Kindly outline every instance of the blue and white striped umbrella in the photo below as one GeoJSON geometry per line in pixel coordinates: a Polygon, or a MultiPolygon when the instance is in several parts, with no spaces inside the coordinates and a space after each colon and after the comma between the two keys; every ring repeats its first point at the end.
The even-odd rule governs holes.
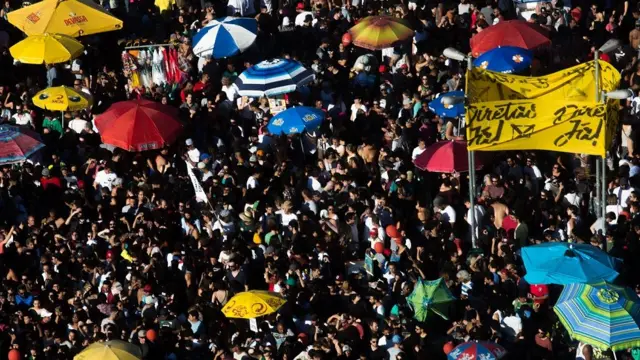
{"type": "Polygon", "coordinates": [[[248,48],[255,42],[257,30],[257,21],[252,18],[225,17],[217,20],[213,20],[198,32],[193,38],[193,51],[195,55],[200,57],[211,56],[216,59],[228,57],[244,51],[248,48]]]}
{"type": "Polygon", "coordinates": [[[299,87],[307,84],[316,78],[313,72],[305,68],[297,61],[285,59],[272,59],[263,61],[251,67],[240,74],[235,83],[241,96],[255,97],[272,96],[283,94],[295,91],[299,87]]]}

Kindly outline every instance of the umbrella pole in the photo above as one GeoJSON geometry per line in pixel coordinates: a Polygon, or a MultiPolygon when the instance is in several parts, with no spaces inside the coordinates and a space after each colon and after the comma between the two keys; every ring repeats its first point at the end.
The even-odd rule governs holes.
{"type": "MultiPolygon", "coordinates": [[[[475,212],[475,161],[474,152],[468,150],[467,153],[468,157],[469,181],[468,188],[469,186],[470,217],[468,220],[471,228],[471,235],[472,247],[476,249],[476,235],[475,212]]],[[[466,81],[468,84],[468,77],[473,65],[471,55],[467,59],[467,72],[466,81]]],[[[468,86],[465,86],[465,94],[468,90],[468,86]]],[[[468,142],[467,144],[467,149],[468,149],[468,142]]]]}
{"type": "MultiPolygon", "coordinates": [[[[601,159],[596,159],[596,163],[601,161],[601,179],[600,183],[601,189],[599,189],[600,193],[600,212],[602,231],[603,235],[607,234],[606,233],[606,222],[605,220],[606,208],[606,149],[605,152],[601,159]]],[[[600,55],[600,51],[596,50],[594,53],[594,60],[595,82],[595,98],[598,103],[604,100],[604,96],[601,96],[600,71],[599,59],[600,55]]]]}
{"type": "Polygon", "coordinates": [[[64,111],[61,111],[61,123],[63,134],[64,132],[64,111]]]}

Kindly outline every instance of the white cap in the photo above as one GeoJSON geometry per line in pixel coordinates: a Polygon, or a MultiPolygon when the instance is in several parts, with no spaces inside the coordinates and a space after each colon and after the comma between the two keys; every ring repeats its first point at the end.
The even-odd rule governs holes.
{"type": "Polygon", "coordinates": [[[193,140],[191,138],[187,138],[189,139],[186,139],[185,144],[188,146],[192,146],[193,144],[193,140]]]}

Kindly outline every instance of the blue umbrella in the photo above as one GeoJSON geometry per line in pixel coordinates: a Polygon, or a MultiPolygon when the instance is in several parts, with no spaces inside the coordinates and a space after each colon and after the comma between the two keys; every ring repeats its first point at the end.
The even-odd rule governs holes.
{"type": "Polygon", "coordinates": [[[296,107],[290,108],[273,117],[267,126],[270,133],[278,135],[283,134],[287,135],[316,130],[321,124],[325,117],[324,111],[315,108],[301,106],[296,107]]]}
{"type": "Polygon", "coordinates": [[[574,283],[587,283],[598,282],[603,280],[612,281],[619,275],[615,268],[620,264],[621,260],[610,256],[600,249],[589,244],[577,244],[561,242],[552,242],[522,248],[521,254],[527,272],[524,278],[529,284],[557,284],[564,285],[574,283]]]}
{"type": "Polygon", "coordinates": [[[440,96],[430,102],[429,103],[429,109],[441,117],[455,118],[465,114],[465,108],[463,102],[451,105],[444,105],[444,99],[446,96],[461,97],[465,97],[464,91],[452,91],[440,95],[440,96]]]}
{"type": "Polygon", "coordinates": [[[236,79],[235,83],[238,88],[238,93],[242,96],[254,97],[273,96],[287,93],[295,91],[301,86],[305,85],[314,80],[315,76],[313,72],[303,67],[302,64],[296,61],[287,59],[275,59],[263,61],[247,69],[236,79]]]}
{"type": "Polygon", "coordinates": [[[195,55],[200,57],[211,56],[217,59],[232,56],[249,48],[255,42],[257,31],[257,21],[252,18],[225,17],[210,22],[193,37],[193,51],[195,55]]]}
{"type": "Polygon", "coordinates": [[[518,47],[508,46],[503,47],[499,47],[484,53],[474,60],[474,66],[496,72],[507,73],[517,73],[527,69],[531,65],[532,59],[532,51],[518,47]]]}

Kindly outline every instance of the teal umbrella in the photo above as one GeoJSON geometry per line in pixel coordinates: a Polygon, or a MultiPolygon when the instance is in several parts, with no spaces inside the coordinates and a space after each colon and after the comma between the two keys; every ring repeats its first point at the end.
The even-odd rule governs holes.
{"type": "Polygon", "coordinates": [[[407,302],[414,312],[414,318],[419,321],[425,321],[430,314],[435,314],[448,321],[448,311],[450,303],[456,299],[447,287],[443,279],[440,278],[436,280],[428,281],[418,280],[413,291],[407,298],[407,302]]]}

